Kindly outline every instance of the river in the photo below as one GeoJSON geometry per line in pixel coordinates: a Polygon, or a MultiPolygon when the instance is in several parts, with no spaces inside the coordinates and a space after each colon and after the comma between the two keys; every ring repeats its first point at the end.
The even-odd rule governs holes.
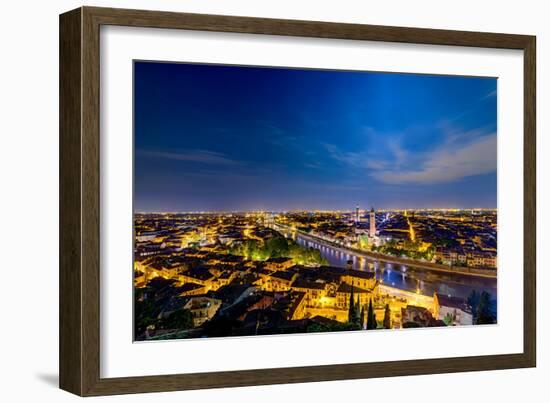
{"type": "Polygon", "coordinates": [[[340,267],[347,267],[347,262],[351,260],[354,268],[360,270],[367,270],[374,271],[378,280],[382,283],[400,289],[410,291],[418,291],[422,294],[432,296],[434,292],[465,298],[474,290],[478,292],[486,291],[490,293],[492,298],[496,300],[497,292],[497,279],[475,277],[457,274],[438,273],[408,265],[385,263],[354,254],[304,237],[297,233],[294,240],[301,246],[318,249],[331,266],[340,267]]]}

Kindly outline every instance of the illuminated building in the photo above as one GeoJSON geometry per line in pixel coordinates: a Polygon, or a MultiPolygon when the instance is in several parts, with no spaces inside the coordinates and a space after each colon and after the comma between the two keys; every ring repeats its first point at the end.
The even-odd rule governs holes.
{"type": "Polygon", "coordinates": [[[279,257],[277,258],[271,258],[267,260],[264,264],[264,267],[269,270],[280,271],[287,270],[295,265],[294,262],[292,258],[279,257]]]}
{"type": "Polygon", "coordinates": [[[237,275],[237,271],[223,271],[218,277],[217,279],[220,286],[222,286],[230,284],[234,279],[237,275]]]}
{"type": "MultiPolygon", "coordinates": [[[[405,259],[415,259],[450,271],[449,265],[469,267],[471,272],[493,273],[497,256],[496,211],[470,213],[463,210],[388,210],[360,209],[358,205],[355,210],[331,211],[299,211],[272,213],[236,213],[232,215],[212,213],[181,214],[172,218],[150,215],[137,219],[134,247],[134,281],[136,302],[154,305],[153,312],[144,311],[154,325],[149,329],[140,329],[136,337],[140,340],[147,339],[149,330],[157,337],[165,331],[163,319],[187,305],[193,312],[195,327],[190,333],[182,333],[182,337],[209,337],[221,317],[239,323],[231,335],[268,334],[284,332],[306,332],[312,323],[318,322],[328,329],[345,322],[359,323],[372,299],[372,310],[379,323],[392,328],[455,325],[470,325],[472,315],[462,299],[454,300],[445,295],[425,295],[426,288],[418,282],[416,288],[403,289],[383,276],[376,278],[378,254],[405,259]],[[279,247],[285,237],[289,249],[279,247]],[[335,253],[336,261],[328,260],[329,253],[335,253]],[[358,262],[350,260],[350,256],[357,256],[358,262]],[[274,246],[265,247],[275,238],[274,246]]],[[[404,276],[408,267],[400,267],[404,276]]]]}
{"type": "Polygon", "coordinates": [[[313,282],[300,279],[294,281],[291,286],[294,291],[301,292],[305,293],[306,297],[306,302],[307,306],[317,306],[321,307],[322,303],[321,301],[327,296],[327,284],[323,282],[313,282]]]}
{"type": "Polygon", "coordinates": [[[371,238],[375,237],[376,233],[376,229],[375,212],[373,207],[371,207],[369,218],[370,224],[369,235],[371,238]]]}
{"type": "Polygon", "coordinates": [[[193,297],[185,304],[184,308],[190,311],[193,317],[193,322],[195,327],[199,326],[214,316],[220,307],[222,302],[221,300],[207,297],[193,297]]]}
{"type": "Polygon", "coordinates": [[[201,295],[205,293],[206,289],[204,285],[197,284],[195,283],[190,283],[190,282],[185,284],[179,288],[180,294],[178,295],[183,296],[190,296],[201,295]]]}
{"type": "Polygon", "coordinates": [[[349,308],[350,300],[350,295],[354,294],[358,297],[353,300],[360,305],[360,302],[368,301],[373,291],[351,285],[347,283],[342,283],[339,287],[336,292],[337,296],[337,307],[341,309],[346,309],[345,313],[347,314],[347,309],[349,308]]]}
{"type": "Polygon", "coordinates": [[[158,232],[154,231],[156,232],[144,232],[136,235],[136,242],[148,242],[153,240],[159,235],[158,232]]]}
{"type": "Polygon", "coordinates": [[[199,268],[194,268],[187,271],[178,275],[179,281],[183,284],[190,282],[202,285],[209,289],[215,288],[216,290],[219,286],[219,284],[216,280],[216,278],[208,269],[201,267],[197,267],[199,268]]]}
{"type": "Polygon", "coordinates": [[[305,316],[305,312],[306,302],[305,294],[297,292],[293,292],[291,295],[291,299],[290,303],[288,307],[288,319],[292,320],[296,320],[301,319],[305,316]]]}
{"type": "Polygon", "coordinates": [[[375,273],[366,271],[352,269],[348,269],[341,275],[341,282],[346,283],[350,286],[354,286],[368,290],[374,290],[377,284],[375,273]]]}
{"type": "Polygon", "coordinates": [[[285,271],[280,271],[272,272],[267,270],[263,270],[259,272],[259,277],[258,284],[262,290],[267,291],[288,291],[291,289],[291,285],[296,278],[298,273],[294,273],[285,271]]]}

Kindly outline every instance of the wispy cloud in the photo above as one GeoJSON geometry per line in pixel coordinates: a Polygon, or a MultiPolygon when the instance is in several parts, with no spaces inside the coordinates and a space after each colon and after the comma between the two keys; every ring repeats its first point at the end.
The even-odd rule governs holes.
{"type": "Polygon", "coordinates": [[[367,156],[365,152],[351,152],[343,151],[336,145],[324,143],[323,146],[331,157],[337,161],[357,168],[363,168],[367,166],[367,156]]]}
{"type": "Polygon", "coordinates": [[[480,104],[493,98],[497,98],[497,89],[493,89],[495,90],[490,91],[476,100],[467,108],[455,116],[446,120],[443,124],[450,124],[464,118],[465,116],[469,115],[478,110],[480,104]]]}
{"type": "Polygon", "coordinates": [[[445,141],[434,149],[428,151],[414,152],[403,147],[399,137],[392,137],[386,143],[380,142],[375,150],[366,150],[354,152],[346,152],[331,144],[324,144],[325,149],[332,158],[355,169],[361,170],[378,181],[387,184],[430,184],[451,183],[466,177],[496,172],[497,162],[497,140],[496,133],[481,129],[463,132],[450,131],[446,134],[445,141]],[[387,152],[380,152],[383,148],[387,152]]]}
{"type": "Polygon", "coordinates": [[[490,98],[498,96],[497,95],[497,89],[496,89],[489,92],[481,98],[481,100],[485,100],[490,98]]]}
{"type": "Polygon", "coordinates": [[[221,153],[201,149],[189,150],[181,152],[167,152],[161,151],[141,150],[136,150],[136,155],[141,157],[158,158],[170,159],[175,160],[193,162],[214,165],[239,165],[243,163],[240,161],[234,160],[221,153]]]}
{"type": "Polygon", "coordinates": [[[392,167],[396,168],[402,166],[407,160],[409,156],[406,150],[402,147],[399,139],[394,139],[383,145],[379,143],[381,147],[387,148],[388,152],[392,158],[391,162],[389,161],[380,159],[372,150],[364,150],[351,152],[342,150],[338,147],[332,144],[323,144],[323,146],[331,157],[335,160],[341,163],[355,168],[364,169],[386,169],[392,167]]]}
{"type": "Polygon", "coordinates": [[[317,162],[309,163],[305,162],[307,163],[302,164],[305,166],[303,167],[314,169],[318,169],[322,168],[322,166],[321,164],[317,162]]]}
{"type": "Polygon", "coordinates": [[[426,154],[417,168],[402,169],[394,167],[375,170],[370,175],[379,181],[390,184],[433,184],[454,182],[466,177],[491,173],[496,171],[497,163],[497,141],[496,132],[478,138],[466,144],[458,145],[453,141],[449,141],[433,151],[426,154]]]}

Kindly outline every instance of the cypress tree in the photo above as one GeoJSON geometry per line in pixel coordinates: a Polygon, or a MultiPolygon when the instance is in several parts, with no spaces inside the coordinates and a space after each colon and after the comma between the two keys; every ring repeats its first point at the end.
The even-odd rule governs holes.
{"type": "Polygon", "coordinates": [[[473,319],[474,323],[476,323],[477,317],[477,313],[478,305],[480,301],[480,296],[474,289],[470,294],[467,299],[467,302],[471,309],[473,315],[473,319]]]}
{"type": "Polygon", "coordinates": [[[369,301],[369,303],[367,315],[367,330],[369,330],[376,329],[377,325],[376,324],[376,318],[373,310],[372,299],[372,297],[369,301]]]}
{"type": "Polygon", "coordinates": [[[383,325],[385,329],[390,329],[391,327],[391,314],[389,306],[389,304],[386,304],[385,308],[385,312],[384,316],[383,325]]]}
{"type": "Polygon", "coordinates": [[[477,307],[476,324],[494,324],[494,319],[491,314],[490,309],[490,294],[485,291],[483,291],[480,296],[479,302],[477,307]]]}
{"type": "Polygon", "coordinates": [[[361,307],[360,318],[360,324],[362,330],[364,327],[365,316],[364,305],[361,307]]]}
{"type": "Polygon", "coordinates": [[[348,322],[350,323],[354,323],[356,314],[355,313],[355,308],[353,283],[352,282],[350,297],[349,303],[348,318],[348,322]]]}

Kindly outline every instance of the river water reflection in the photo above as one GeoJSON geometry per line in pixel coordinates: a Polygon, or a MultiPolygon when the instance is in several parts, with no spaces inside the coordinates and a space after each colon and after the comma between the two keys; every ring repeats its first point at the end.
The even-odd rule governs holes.
{"type": "Polygon", "coordinates": [[[422,294],[432,296],[434,292],[465,298],[475,289],[478,293],[485,291],[489,292],[492,298],[496,298],[497,288],[496,279],[474,277],[457,274],[437,273],[412,266],[386,263],[356,255],[352,252],[348,252],[307,239],[298,234],[295,240],[301,246],[318,249],[331,266],[340,267],[346,267],[348,261],[352,260],[354,269],[375,271],[377,279],[383,284],[407,291],[420,291],[422,294]]]}

